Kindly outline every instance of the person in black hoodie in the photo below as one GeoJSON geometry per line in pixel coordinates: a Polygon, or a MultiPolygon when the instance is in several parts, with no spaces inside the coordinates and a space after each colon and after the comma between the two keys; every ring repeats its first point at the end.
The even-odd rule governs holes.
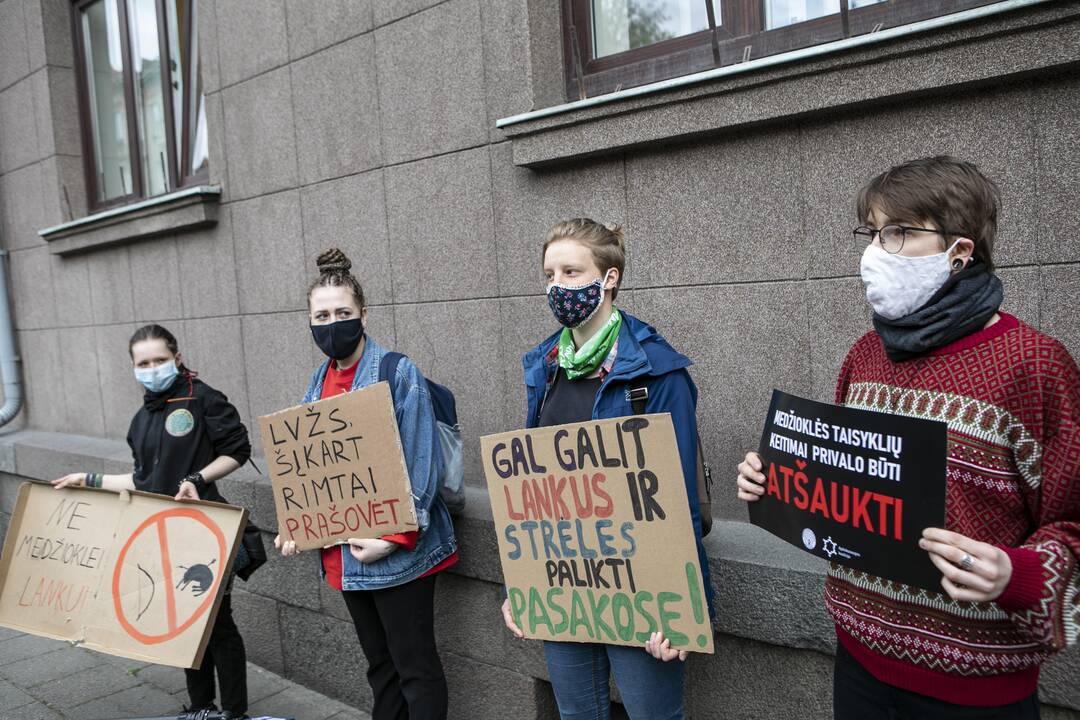
{"type": "MultiPolygon", "coordinates": [[[[73,473],[53,481],[54,487],[81,486],[97,487],[117,491],[134,489],[173,497],[225,502],[215,483],[247,462],[251,449],[247,431],[234,407],[222,393],[203,382],[183,364],[175,336],[161,325],[149,324],[137,330],[128,344],[136,378],[146,389],[142,406],[131,421],[127,439],[135,460],[132,474],[73,473]]],[[[216,710],[214,672],[216,667],[224,717],[247,718],[246,657],[244,643],[231,614],[231,582],[229,578],[200,668],[185,670],[191,706],[186,711],[216,710]]]]}

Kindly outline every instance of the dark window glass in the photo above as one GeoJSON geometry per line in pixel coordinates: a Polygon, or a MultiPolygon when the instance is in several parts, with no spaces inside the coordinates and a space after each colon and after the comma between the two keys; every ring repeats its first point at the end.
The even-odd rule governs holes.
{"type": "MultiPolygon", "coordinates": [[[[770,30],[841,13],[841,0],[764,0],[765,16],[764,29],[770,30]]],[[[854,9],[884,2],[884,0],[848,0],[848,9],[854,9]]]]}
{"type": "Polygon", "coordinates": [[[996,0],[563,0],[564,43],[568,99],[579,99],[856,36],[992,3],[996,0]]]}
{"type": "Polygon", "coordinates": [[[85,50],[85,78],[88,89],[88,106],[82,115],[93,142],[90,158],[97,187],[97,202],[109,201],[132,193],[131,164],[122,54],[122,45],[116,5],[100,0],[86,8],[81,16],[81,33],[85,50]]]}
{"type": "Polygon", "coordinates": [[[84,0],[73,5],[76,27],[76,53],[87,186],[94,210],[158,195],[207,180],[208,167],[204,101],[199,74],[194,1],[186,0],[84,0]]]}
{"type": "MultiPolygon", "coordinates": [[[[703,31],[710,28],[706,3],[699,0],[592,0],[592,29],[594,57],[603,57],[703,31]]],[[[720,0],[714,0],[715,22],[720,23],[720,0]]]]}

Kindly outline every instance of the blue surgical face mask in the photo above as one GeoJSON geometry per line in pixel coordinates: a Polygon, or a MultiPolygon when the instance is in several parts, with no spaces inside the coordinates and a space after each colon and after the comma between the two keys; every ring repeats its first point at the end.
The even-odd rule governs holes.
{"type": "Polygon", "coordinates": [[[134,373],[135,377],[149,392],[156,393],[162,392],[170,387],[176,379],[179,373],[179,369],[175,361],[167,361],[159,365],[149,368],[135,368],[134,373]]]}

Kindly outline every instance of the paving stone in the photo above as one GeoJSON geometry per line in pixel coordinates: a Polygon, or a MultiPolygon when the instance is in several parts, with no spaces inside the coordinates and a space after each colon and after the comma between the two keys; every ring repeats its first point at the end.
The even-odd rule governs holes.
{"type": "MultiPolygon", "coordinates": [[[[135,675],[111,664],[106,664],[101,666],[76,673],[67,677],[63,682],[48,683],[27,689],[35,698],[63,712],[87,702],[115,694],[119,691],[134,687],[140,684],[135,675]]],[[[73,717],[82,717],[76,713],[73,717]]]]}
{"type": "Polygon", "coordinates": [[[293,716],[300,720],[327,720],[347,707],[299,686],[291,686],[273,695],[251,704],[248,713],[255,718],[259,715],[293,716]]]}
{"type": "Polygon", "coordinates": [[[45,654],[66,646],[65,642],[36,636],[23,634],[17,637],[0,642],[0,665],[5,665],[38,655],[45,654]]]}
{"type": "Polygon", "coordinates": [[[370,720],[371,716],[367,713],[357,710],[347,710],[332,716],[328,720],[370,720]]]}
{"type": "Polygon", "coordinates": [[[108,663],[120,668],[126,672],[131,673],[136,673],[152,664],[145,661],[122,657],[93,651],[86,650],[83,651],[102,658],[108,663]]]}
{"type": "Polygon", "coordinates": [[[141,684],[80,705],[66,715],[83,720],[110,720],[121,717],[141,715],[152,716],[161,716],[179,712],[182,708],[177,705],[175,696],[149,684],[141,684]]]}
{"type": "Polygon", "coordinates": [[[54,711],[44,704],[39,702],[34,702],[15,709],[5,710],[3,716],[5,720],[63,720],[63,716],[54,711]]]}
{"type": "Polygon", "coordinates": [[[3,712],[6,718],[7,711],[22,707],[34,702],[34,698],[29,695],[19,688],[12,684],[6,681],[0,680],[0,712],[3,712]]]}
{"type": "Polygon", "coordinates": [[[255,703],[282,691],[284,687],[291,683],[278,675],[254,664],[248,662],[248,692],[249,704],[255,703]]]}
{"type": "Polygon", "coordinates": [[[170,694],[182,691],[186,694],[186,681],[184,669],[160,665],[150,665],[137,671],[134,676],[142,683],[148,683],[165,692],[170,694]]]}
{"type": "Polygon", "coordinates": [[[3,675],[20,687],[31,687],[52,681],[59,680],[99,665],[105,662],[87,652],[72,652],[68,649],[58,649],[52,652],[37,655],[3,666],[0,671],[3,675]]]}

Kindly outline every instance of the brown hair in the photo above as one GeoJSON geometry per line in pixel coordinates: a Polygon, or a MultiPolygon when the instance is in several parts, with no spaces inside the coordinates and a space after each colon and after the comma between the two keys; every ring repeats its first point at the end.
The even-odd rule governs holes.
{"type": "MultiPolygon", "coordinates": [[[[133,348],[136,343],[149,340],[159,339],[163,340],[167,348],[174,356],[178,354],[178,343],[174,335],[164,327],[157,324],[147,324],[136,330],[129,340],[129,356],[133,357],[133,348]]],[[[179,371],[184,374],[195,375],[195,373],[188,368],[181,362],[178,367],[179,371]]]]}
{"type": "Polygon", "coordinates": [[[973,255],[993,270],[993,252],[997,234],[997,220],[1001,194],[996,184],[981,173],[974,164],[948,156],[936,156],[910,161],[893,167],[874,178],[859,191],[856,210],[859,222],[868,223],[871,209],[876,206],[892,220],[903,223],[933,222],[944,234],[946,248],[957,237],[966,237],[974,242],[973,255]]]}
{"type": "Polygon", "coordinates": [[[339,248],[330,248],[320,253],[316,261],[320,275],[311,285],[308,292],[309,304],[311,293],[318,287],[326,286],[333,287],[344,287],[350,290],[356,303],[358,310],[362,311],[366,305],[363,290],[359,282],[350,272],[352,264],[348,257],[339,248]]]}
{"type": "Polygon", "coordinates": [[[617,225],[608,226],[588,218],[575,218],[558,222],[548,231],[543,246],[541,261],[543,262],[549,247],[554,242],[567,239],[577,241],[588,247],[597,266],[605,273],[612,268],[618,269],[619,278],[616,285],[611,291],[612,301],[617,297],[618,287],[622,281],[625,264],[625,236],[621,227],[617,225]]]}

